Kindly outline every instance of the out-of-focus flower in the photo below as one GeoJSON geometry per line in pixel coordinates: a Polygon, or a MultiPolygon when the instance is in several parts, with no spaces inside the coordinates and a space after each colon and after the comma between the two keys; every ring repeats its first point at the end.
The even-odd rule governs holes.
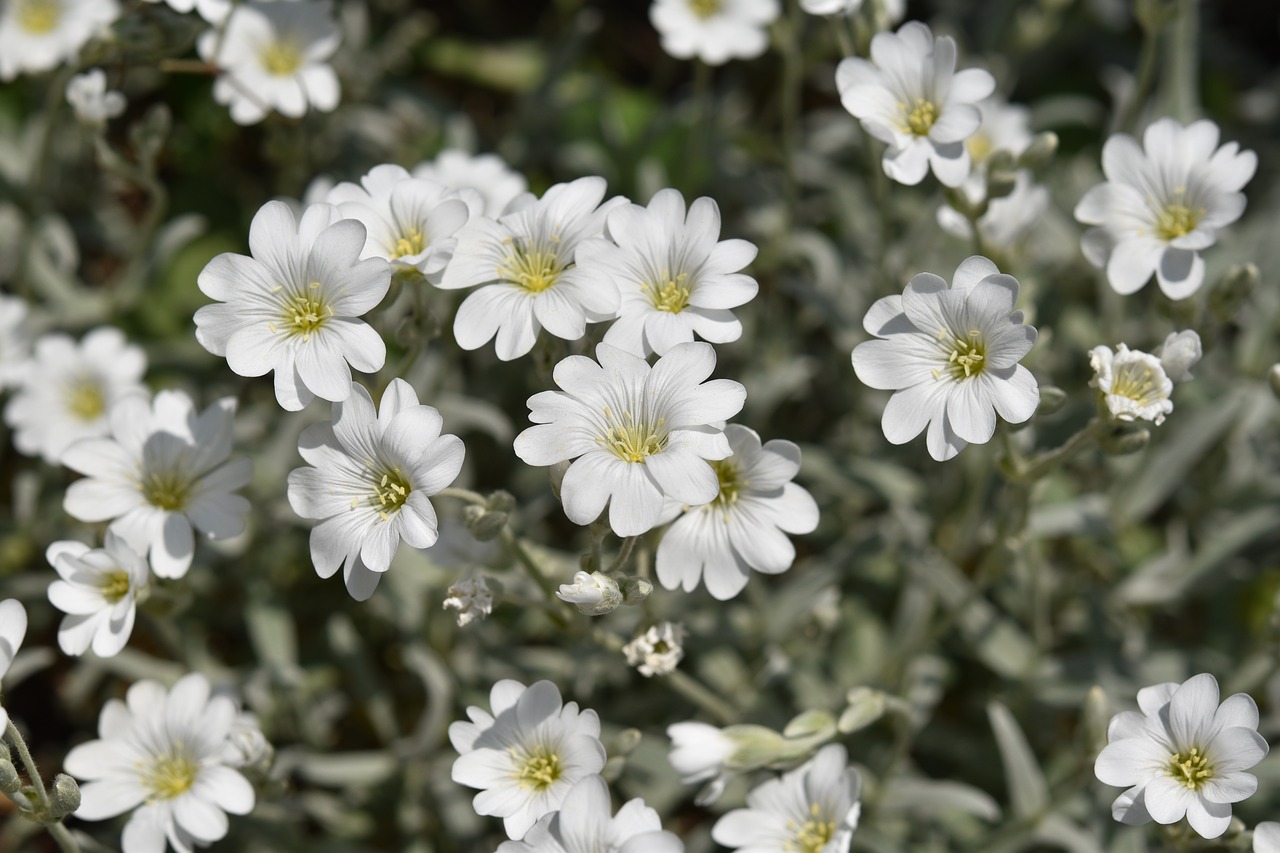
{"type": "Polygon", "coordinates": [[[700,506],[687,506],[664,535],[656,554],[657,577],[665,588],[692,591],[703,578],[710,594],[719,601],[732,598],[745,588],[751,569],[774,575],[791,567],[796,551],[785,533],[811,533],[818,524],[818,507],[809,492],[791,481],[800,467],[800,449],[790,441],[772,440],[762,446],[759,435],[745,426],[730,424],[724,429],[733,455],[709,464],[717,476],[719,492],[713,501],[700,506]]]}
{"type": "Polygon", "coordinates": [[[607,186],[603,178],[587,177],[551,187],[540,200],[526,195],[515,200],[501,218],[475,217],[459,233],[454,255],[438,286],[445,289],[480,287],[459,306],[454,325],[455,338],[463,349],[477,349],[496,337],[495,350],[499,358],[507,362],[530,352],[542,327],[560,339],[577,340],[584,335],[586,323],[613,319],[618,306],[618,290],[609,278],[576,265],[577,250],[583,242],[601,234],[609,210],[627,201],[619,196],[601,205],[607,186]]]}
{"type": "Polygon", "coordinates": [[[464,455],[463,443],[454,435],[441,435],[443,421],[436,408],[420,404],[412,387],[402,379],[393,379],[385,391],[378,411],[364,387],[354,384],[346,401],[333,404],[331,422],[310,426],[299,438],[299,452],[310,467],[295,468],[288,476],[288,499],[297,515],[320,521],[310,536],[311,556],[319,577],[329,578],[342,566],[347,591],[357,600],[368,599],[403,541],[413,548],[429,548],[438,538],[438,519],[429,497],[449,485],[459,474],[464,455]]]}
{"type": "Polygon", "coordinates": [[[848,767],[846,749],[837,743],[824,747],[808,762],[796,769],[758,786],[747,794],[748,808],[730,811],[718,820],[712,830],[712,838],[720,844],[737,849],[743,853],[790,853],[795,850],[810,853],[847,853],[860,816],[860,777],[854,769],[848,767]]]}
{"type": "Polygon", "coordinates": [[[37,73],[50,70],[76,55],[90,39],[107,29],[121,15],[117,0],[8,0],[0,5],[0,81],[6,82],[23,73],[37,73]]]}
{"type": "Polygon", "coordinates": [[[235,7],[221,30],[209,30],[200,36],[196,46],[203,60],[217,64],[222,72],[214,83],[213,94],[216,101],[229,106],[232,119],[243,126],[261,121],[273,109],[290,118],[300,118],[310,107],[325,113],[334,109],[341,98],[338,78],[328,63],[340,43],[341,35],[332,18],[332,9],[329,0],[298,0],[294,2],[263,2],[254,0],[235,7]]]}
{"type": "Polygon", "coordinates": [[[458,192],[471,207],[473,215],[482,215],[494,219],[499,218],[514,199],[527,191],[527,181],[522,175],[510,169],[502,158],[495,154],[471,155],[457,149],[447,149],[439,153],[434,160],[418,164],[412,171],[413,176],[432,180],[458,192]]]}
{"type": "Polygon", "coordinates": [[[490,585],[490,579],[480,575],[480,577],[464,579],[454,583],[447,590],[448,597],[443,601],[443,609],[454,609],[458,611],[457,621],[458,627],[464,627],[472,622],[486,618],[492,611],[494,599],[494,591],[490,585]]]}
{"type": "Polygon", "coordinates": [[[526,463],[537,467],[574,459],[564,475],[559,492],[567,517],[584,526],[595,520],[609,503],[609,526],[621,537],[644,533],[659,522],[666,498],[694,506],[712,501],[720,490],[716,474],[707,461],[723,459],[732,451],[718,423],[738,413],[745,399],[745,387],[731,380],[707,380],[715,365],[716,355],[710,344],[694,342],[675,345],[651,367],[644,359],[603,343],[596,348],[598,363],[585,356],[570,356],[557,364],[552,375],[562,391],[544,391],[528,399],[533,424],[515,438],[515,453],[526,463]]]}
{"type": "Polygon", "coordinates": [[[893,33],[879,33],[871,40],[871,62],[857,57],[846,58],[838,65],[836,79],[843,107],[860,120],[864,131],[889,145],[883,157],[883,169],[890,178],[906,185],[919,184],[931,167],[941,184],[956,188],[969,176],[971,160],[965,141],[980,129],[981,115],[975,104],[990,95],[996,83],[988,72],[979,68],[955,71],[956,45],[950,37],[935,38],[927,25],[912,20],[893,33]]]}
{"type": "MultiPolygon", "coordinates": [[[[977,220],[978,230],[985,246],[1002,249],[1014,246],[1029,232],[1048,208],[1050,199],[1047,187],[1034,184],[1031,173],[1027,170],[1018,170],[1015,174],[1013,191],[1008,195],[990,200],[986,211],[977,220]]],[[[954,236],[967,240],[972,238],[972,226],[966,217],[948,204],[938,208],[937,219],[940,227],[954,236]]],[[[967,182],[959,191],[968,194],[971,203],[979,203],[985,193],[980,190],[977,195],[969,194],[967,182]]]]}
{"type": "Polygon", "coordinates": [[[151,402],[141,397],[130,397],[111,409],[111,437],[79,441],[65,452],[62,464],[86,476],[68,486],[63,508],[76,519],[88,522],[111,521],[110,528],[140,554],[149,554],[151,569],[162,578],[179,578],[187,573],[194,555],[193,526],[210,539],[226,539],[242,533],[251,507],[246,499],[234,492],[249,483],[253,465],[247,457],[229,460],[236,400],[225,397],[198,413],[191,398],[183,391],[161,391],[151,402]]]}
{"type": "Polygon", "coordinates": [[[384,366],[386,345],[374,329],[358,318],[382,301],[390,286],[391,268],[383,258],[360,259],[366,243],[366,229],[359,221],[344,219],[336,206],[325,204],[309,206],[299,222],[285,203],[271,200],[256,213],[250,227],[249,244],[252,257],[231,253],[219,254],[206,265],[196,281],[202,292],[219,303],[202,307],[195,312],[196,338],[211,353],[226,357],[232,372],[256,378],[274,370],[276,397],[282,408],[299,411],[316,396],[335,402],[345,400],[352,389],[351,367],[370,374],[384,366]]]}
{"type": "Polygon", "coordinates": [[[1129,788],[1113,802],[1112,813],[1115,820],[1128,824],[1160,823],[1172,824],[1186,817],[1192,828],[1204,838],[1216,838],[1226,831],[1231,819],[1231,805],[1254,794],[1258,779],[1245,771],[1258,763],[1268,752],[1268,744],[1257,731],[1259,719],[1257,705],[1248,694],[1234,694],[1220,704],[1217,680],[1211,674],[1199,674],[1180,684],[1168,682],[1141,689],[1136,697],[1141,712],[1125,711],[1112,718],[1108,728],[1108,743],[1095,760],[1095,775],[1104,784],[1129,788]]]}
{"type": "Polygon", "coordinates": [[[137,603],[147,590],[150,573],[146,561],[117,534],[109,529],[105,532],[103,548],[93,549],[78,541],[56,541],[46,550],[46,558],[61,578],[49,585],[48,598],[53,605],[66,614],[58,628],[58,643],[64,653],[78,657],[91,647],[98,657],[110,657],[120,652],[127,643],[134,625],[137,603]]]}
{"type": "Polygon", "coordinates": [[[906,0],[870,0],[869,4],[864,0],[800,0],[800,7],[809,14],[826,16],[842,14],[847,15],[855,14],[866,5],[869,5],[873,13],[874,23],[879,29],[899,23],[906,14],[906,0]]]}
{"type": "Polygon", "coordinates": [[[607,221],[608,238],[585,242],[578,250],[579,261],[611,277],[621,296],[618,319],[608,328],[603,341],[640,356],[663,355],[674,345],[694,340],[694,333],[715,344],[739,339],[743,326],[730,309],[744,304],[756,296],[758,285],[754,279],[739,272],[756,257],[756,246],[742,239],[719,240],[720,213],[712,198],[697,198],[687,210],[683,196],[676,189],[664,189],[654,195],[647,208],[628,203],[610,211],[607,221]]]}
{"type": "Polygon", "coordinates": [[[471,722],[453,722],[449,728],[450,742],[461,755],[452,766],[453,781],[482,791],[472,801],[477,814],[503,818],[507,835],[515,841],[524,837],[539,818],[560,808],[572,787],[583,779],[599,773],[604,767],[605,751],[599,739],[600,727],[596,713],[590,709],[579,712],[576,702],[563,703],[558,688],[549,681],[540,681],[528,687],[511,679],[497,682],[490,693],[492,714],[472,705],[466,709],[471,722]]]}
{"type": "Polygon", "coordinates": [[[1187,381],[1193,378],[1190,369],[1202,358],[1202,346],[1200,337],[1193,329],[1170,333],[1156,352],[1167,376],[1175,383],[1187,381]]]}
{"type": "Polygon", "coordinates": [[[470,214],[467,203],[438,182],[411,176],[402,166],[387,164],[375,167],[361,179],[361,185],[345,182],[329,190],[327,202],[338,205],[343,216],[356,219],[366,226],[367,236],[362,258],[379,257],[392,262],[394,268],[415,268],[433,282],[437,280],[451,257],[456,240],[455,234],[467,221],[470,214]]]}
{"type": "Polygon", "coordinates": [[[146,368],[146,358],[141,348],[128,344],[123,333],[115,328],[105,327],[89,331],[78,344],[64,334],[47,334],[36,340],[31,358],[22,372],[19,387],[5,408],[5,421],[14,431],[13,442],[18,451],[31,456],[39,455],[51,464],[59,464],[66,449],[78,440],[106,435],[110,430],[109,413],[117,403],[132,396],[144,397],[147,389],[140,383],[146,368]]]}
{"type": "Polygon", "coordinates": [[[612,804],[608,787],[601,776],[588,776],[573,786],[566,795],[559,811],[542,817],[521,841],[504,841],[496,853],[684,853],[684,844],[672,833],[663,831],[658,813],[638,798],[628,801],[611,818],[612,804]]]}
{"type": "Polygon", "coordinates": [[[1261,822],[1253,829],[1252,853],[1280,853],[1280,822],[1270,821],[1261,822]]]}
{"type": "Polygon", "coordinates": [[[1167,117],[1152,124],[1144,131],[1142,148],[1132,136],[1115,134],[1103,146],[1102,165],[1107,181],[1090,188],[1075,209],[1076,220],[1096,227],[1085,232],[1080,246],[1092,265],[1105,268],[1109,283],[1116,292],[1127,295],[1141,289],[1155,273],[1159,287],[1170,299],[1184,299],[1199,290],[1204,276],[1204,263],[1198,252],[1215,244],[1219,230],[1240,218],[1247,201],[1241,190],[1256,171],[1257,157],[1234,142],[1219,147],[1219,127],[1206,119],[1184,126],[1167,117]]]}
{"type": "Polygon", "coordinates": [[[669,725],[666,732],[672,743],[668,760],[679,776],[682,784],[690,784],[710,780],[705,793],[698,798],[698,804],[705,805],[718,799],[730,775],[727,763],[738,748],[738,744],[721,729],[704,723],[690,721],[669,725]]]}
{"type": "MultiPolygon", "coordinates": [[[[15,599],[6,599],[0,602],[0,680],[6,674],[25,638],[28,623],[26,611],[21,602],[15,599]]],[[[8,725],[8,715],[6,710],[0,705],[0,736],[8,725]]]]}
{"type": "Polygon", "coordinates": [[[683,645],[685,630],[683,626],[676,623],[664,622],[659,625],[652,625],[643,633],[624,646],[622,650],[629,665],[635,666],[643,676],[665,675],[675,670],[684,654],[683,645]]]}
{"type": "Polygon", "coordinates": [[[1111,415],[1121,421],[1148,420],[1159,426],[1173,407],[1170,397],[1173,386],[1158,358],[1140,351],[1132,351],[1122,342],[1114,352],[1108,347],[1101,345],[1090,350],[1090,362],[1096,374],[1089,385],[1098,389],[1111,415]]]}
{"type": "Polygon", "coordinates": [[[0,294],[0,391],[20,384],[30,354],[31,338],[27,324],[28,307],[24,299],[0,294]]]}
{"type": "Polygon", "coordinates": [[[781,14],[779,0],[654,0],[649,10],[650,21],[659,34],[662,48],[670,55],[679,59],[696,58],[709,65],[720,65],[731,59],[752,59],[764,53],[768,46],[767,27],[781,14]]]}
{"type": "Polygon", "coordinates": [[[211,696],[209,681],[195,672],[182,677],[168,692],[156,681],[143,680],[128,688],[125,701],[108,700],[99,722],[99,739],[74,747],[65,759],[66,771],[87,782],[81,786],[81,804],[74,816],[90,821],[107,819],[132,810],[120,843],[124,853],[154,853],[165,850],[166,841],[182,853],[224,838],[228,829],[227,814],[248,814],[256,803],[253,787],[223,757],[237,712],[234,701],[226,696],[211,696]]]}
{"type": "Polygon", "coordinates": [[[233,768],[243,768],[256,771],[264,771],[268,769],[274,755],[273,747],[263,734],[256,716],[250,712],[240,711],[236,716],[229,730],[220,758],[221,762],[233,768]]]}
{"type": "Polygon", "coordinates": [[[588,573],[584,571],[577,571],[574,576],[572,584],[561,584],[556,593],[557,597],[576,606],[580,612],[586,615],[601,615],[611,612],[623,603],[624,597],[617,582],[612,578],[599,571],[588,573]]]}
{"type": "Polygon", "coordinates": [[[891,444],[907,443],[928,427],[927,445],[932,458],[941,461],[952,458],[970,443],[983,444],[994,434],[997,414],[1010,423],[1022,423],[1033,415],[1039,400],[1038,382],[1020,362],[1036,341],[1036,329],[1022,323],[1022,311],[1014,311],[1019,285],[1014,277],[1000,273],[994,263],[982,256],[970,256],[958,266],[950,287],[938,276],[924,272],[913,277],[901,296],[886,296],[873,304],[864,319],[864,329],[879,339],[858,344],[851,356],[857,377],[870,387],[894,391],[882,416],[882,429],[891,444]]]}
{"type": "Polygon", "coordinates": [[[66,97],[80,122],[91,125],[102,125],[108,120],[122,114],[126,106],[126,98],[121,92],[107,89],[105,72],[99,68],[95,68],[73,77],[68,83],[66,89],[66,97]]]}
{"type": "Polygon", "coordinates": [[[216,26],[224,22],[232,7],[232,0],[146,0],[152,3],[164,3],[176,11],[182,13],[189,13],[194,9],[207,22],[216,26]]]}

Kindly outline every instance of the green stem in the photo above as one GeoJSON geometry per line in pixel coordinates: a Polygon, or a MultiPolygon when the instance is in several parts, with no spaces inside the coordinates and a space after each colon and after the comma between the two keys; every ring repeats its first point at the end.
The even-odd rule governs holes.
{"type": "Polygon", "coordinates": [[[64,824],[57,822],[58,823],[47,824],[46,829],[64,853],[81,853],[81,849],[77,841],[64,824]]]}
{"type": "Polygon", "coordinates": [[[1132,133],[1154,84],[1162,27],[1144,28],[1144,39],[1139,59],[1139,63],[1133,90],[1126,107],[1115,124],[1118,132],[1132,133]]]}
{"type": "Polygon", "coordinates": [[[640,536],[632,536],[624,539],[621,547],[617,556],[605,573],[609,574],[620,571],[629,559],[640,536]]]}
{"type": "Polygon", "coordinates": [[[553,581],[544,574],[536,562],[524,547],[517,536],[508,528],[504,528],[501,537],[505,546],[525,571],[536,583],[544,595],[546,613],[562,628],[567,627],[568,623],[564,616],[553,604],[561,600],[555,595],[556,589],[553,581]]]}
{"type": "Polygon", "coordinates": [[[1015,482],[1026,484],[1033,483],[1064,463],[1091,443],[1103,432],[1107,425],[1101,418],[1092,418],[1088,424],[1059,447],[1036,456],[1027,462],[1019,464],[1019,468],[1014,471],[1011,479],[1015,482]]]}
{"type": "Polygon", "coordinates": [[[1163,83],[1165,87],[1165,113],[1184,123],[1190,122],[1198,112],[1197,76],[1198,64],[1197,40],[1199,19],[1198,12],[1198,0],[1178,0],[1178,14],[1171,29],[1170,49],[1166,52],[1163,83]]]}
{"type": "Polygon", "coordinates": [[[40,802],[42,810],[47,814],[51,807],[51,802],[40,776],[38,769],[25,742],[11,718],[7,723],[6,735],[17,752],[40,802]]]}
{"type": "Polygon", "coordinates": [[[738,715],[734,708],[720,698],[703,684],[683,671],[676,669],[661,677],[676,691],[725,725],[732,725],[738,722],[738,715]]]}
{"type": "Polygon", "coordinates": [[[487,500],[483,495],[471,490],[455,487],[449,487],[436,492],[434,497],[456,498],[469,503],[483,506],[487,505],[487,500]]]}

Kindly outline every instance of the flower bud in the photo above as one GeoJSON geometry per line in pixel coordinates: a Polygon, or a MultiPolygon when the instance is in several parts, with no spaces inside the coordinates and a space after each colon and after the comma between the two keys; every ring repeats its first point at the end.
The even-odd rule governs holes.
{"type": "Polygon", "coordinates": [[[512,494],[504,490],[496,490],[487,496],[487,507],[492,512],[510,513],[516,508],[516,499],[512,494]]]}
{"type": "Polygon", "coordinates": [[[590,573],[580,571],[574,574],[574,583],[561,585],[556,594],[560,599],[575,605],[582,614],[593,616],[610,613],[623,603],[623,595],[616,581],[599,571],[590,573]]]}
{"type": "Polygon", "coordinates": [[[1029,145],[1018,158],[1017,163],[1018,167],[1033,170],[1038,170],[1049,164],[1055,155],[1059,144],[1058,136],[1052,132],[1045,132],[1037,135],[1029,145]]]}
{"type": "Polygon", "coordinates": [[[652,592],[653,586],[651,582],[638,576],[631,576],[624,579],[621,588],[624,598],[623,603],[628,606],[635,606],[643,603],[652,592]]]}
{"type": "Polygon", "coordinates": [[[1082,731],[1086,749],[1092,754],[1100,752],[1108,743],[1108,727],[1111,714],[1105,693],[1101,687],[1095,685],[1087,692],[1082,713],[1082,731]]]}
{"type": "Polygon", "coordinates": [[[1268,376],[1269,382],[1273,391],[1277,397],[1280,397],[1280,362],[1273,365],[1269,371],[1268,376]]]}
{"type": "Polygon", "coordinates": [[[58,773],[49,789],[50,805],[50,816],[56,819],[60,819],[77,810],[81,803],[81,791],[73,778],[63,773],[58,773]]]}
{"type": "Polygon", "coordinates": [[[1227,321],[1234,317],[1256,288],[1260,280],[1260,273],[1256,265],[1250,263],[1233,265],[1226,270],[1209,291],[1208,305],[1212,313],[1220,320],[1227,321]]]}
{"type": "Polygon", "coordinates": [[[464,522],[469,530],[476,540],[483,542],[492,540],[499,536],[507,523],[508,515],[504,512],[493,512],[482,506],[473,504],[468,506],[463,510],[464,522]]]}
{"type": "Polygon", "coordinates": [[[1169,334],[1160,348],[1156,352],[1168,378],[1174,382],[1183,382],[1193,378],[1190,369],[1202,358],[1202,347],[1199,335],[1193,329],[1169,334]]]}
{"type": "Polygon", "coordinates": [[[829,712],[821,710],[810,710],[802,713],[791,720],[784,729],[783,734],[786,738],[797,739],[814,739],[825,740],[835,735],[836,727],[836,720],[829,712]]]}
{"type": "Polygon", "coordinates": [[[495,596],[501,593],[502,586],[495,580],[486,576],[480,576],[459,581],[449,587],[442,608],[458,610],[457,623],[459,627],[464,627],[474,621],[483,619],[491,613],[495,596]]]}
{"type": "Polygon", "coordinates": [[[12,794],[20,790],[22,783],[21,778],[12,762],[6,759],[0,761],[0,790],[7,794],[12,794]]]}
{"type": "Polygon", "coordinates": [[[1105,435],[1099,439],[1099,444],[1104,453],[1117,456],[1130,454],[1143,450],[1150,442],[1150,433],[1145,427],[1134,430],[1121,429],[1105,435]]]}
{"type": "Polygon", "coordinates": [[[1039,388],[1040,398],[1036,411],[1036,415],[1051,415],[1061,410],[1067,401],[1068,395],[1060,387],[1043,385],[1039,388]]]}
{"type": "Polygon", "coordinates": [[[843,734],[848,734],[871,725],[883,715],[886,709],[886,698],[884,692],[866,687],[858,687],[850,690],[847,695],[847,706],[837,722],[837,729],[843,734]]]}

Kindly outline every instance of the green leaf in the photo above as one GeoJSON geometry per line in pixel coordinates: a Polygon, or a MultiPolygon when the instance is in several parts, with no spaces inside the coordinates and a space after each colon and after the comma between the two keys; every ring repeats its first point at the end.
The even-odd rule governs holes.
{"type": "Polygon", "coordinates": [[[1020,817],[1031,818],[1042,814],[1048,805],[1049,799],[1048,785],[1029,744],[1010,711],[998,701],[992,701],[987,706],[988,716],[997,741],[1013,811],[1020,817]]]}

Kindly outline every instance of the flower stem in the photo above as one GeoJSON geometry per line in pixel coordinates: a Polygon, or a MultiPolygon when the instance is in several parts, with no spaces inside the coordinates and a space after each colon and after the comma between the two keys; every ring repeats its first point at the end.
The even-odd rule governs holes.
{"type": "Polygon", "coordinates": [[[738,722],[738,715],[734,708],[720,698],[707,687],[682,670],[676,669],[662,676],[676,691],[725,725],[731,725],[738,722]]]}
{"type": "Polygon", "coordinates": [[[1159,51],[1159,44],[1163,28],[1159,26],[1144,27],[1144,39],[1140,55],[1134,86],[1124,110],[1116,121],[1115,130],[1131,134],[1155,82],[1156,67],[1159,51]]]}
{"type": "Polygon", "coordinates": [[[40,776],[38,769],[25,742],[11,718],[6,725],[6,736],[17,752],[31,782],[32,787],[36,794],[42,810],[47,813],[52,805],[40,776]]]}
{"type": "Polygon", "coordinates": [[[1015,461],[1016,467],[1012,473],[1011,480],[1025,484],[1033,483],[1064,463],[1079,452],[1100,435],[1107,425],[1101,418],[1093,418],[1078,432],[1072,436],[1060,447],[1040,454],[1025,462],[1015,461]]]}
{"type": "Polygon", "coordinates": [[[638,536],[632,536],[624,539],[621,547],[617,556],[605,573],[608,574],[615,572],[621,571],[628,561],[639,538],[638,536]]]}
{"type": "Polygon", "coordinates": [[[555,594],[555,586],[552,580],[545,575],[537,563],[510,528],[503,528],[501,539],[503,543],[516,560],[543,592],[548,616],[562,628],[567,627],[568,623],[562,614],[555,608],[554,602],[560,601],[555,594]]]}
{"type": "Polygon", "coordinates": [[[1198,0],[1178,0],[1178,12],[1170,31],[1170,45],[1165,57],[1165,71],[1162,83],[1166,87],[1163,113],[1172,116],[1182,123],[1190,122],[1196,115],[1198,108],[1197,77],[1198,62],[1197,31],[1199,20],[1198,0]]]}
{"type": "Polygon", "coordinates": [[[487,504],[487,500],[483,495],[471,490],[455,487],[447,487],[434,494],[435,497],[456,498],[468,503],[485,506],[487,504]]]}

